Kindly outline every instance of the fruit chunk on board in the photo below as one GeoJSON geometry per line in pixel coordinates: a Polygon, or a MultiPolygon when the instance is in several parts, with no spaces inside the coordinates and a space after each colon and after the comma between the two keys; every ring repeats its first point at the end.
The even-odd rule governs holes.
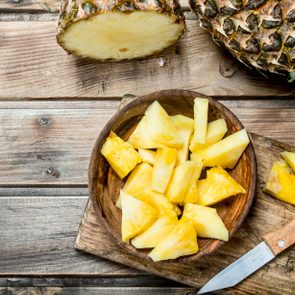
{"type": "Polygon", "coordinates": [[[122,60],[146,57],[160,52],[165,48],[174,44],[182,34],[185,28],[184,18],[179,4],[176,0],[170,1],[144,1],[132,0],[128,1],[78,0],[63,0],[58,26],[57,42],[67,51],[72,54],[82,57],[103,60],[122,60]]]}
{"type": "Polygon", "coordinates": [[[292,152],[285,151],[281,153],[281,155],[283,158],[292,169],[295,174],[295,153],[293,152],[292,152]]]}
{"type": "Polygon", "coordinates": [[[115,133],[111,131],[108,137],[101,150],[102,155],[105,157],[118,176],[122,179],[139,163],[141,162],[141,158],[137,151],[133,147],[132,145],[118,137],[115,133]]]}
{"type": "Polygon", "coordinates": [[[156,152],[151,150],[146,149],[142,149],[140,148],[139,147],[138,152],[142,159],[142,162],[149,163],[147,164],[154,165],[156,152]]]}

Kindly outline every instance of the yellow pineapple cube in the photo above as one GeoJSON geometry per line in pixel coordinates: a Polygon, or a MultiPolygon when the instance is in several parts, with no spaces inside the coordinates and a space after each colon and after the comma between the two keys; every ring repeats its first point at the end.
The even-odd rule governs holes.
{"type": "Polygon", "coordinates": [[[177,155],[177,150],[172,148],[159,148],[156,153],[154,165],[153,170],[152,185],[152,189],[160,193],[164,193],[168,184],[174,169],[176,161],[177,155]]]}
{"type": "Polygon", "coordinates": [[[269,178],[264,188],[264,192],[265,192],[281,200],[289,203],[295,206],[295,175],[291,171],[285,161],[278,161],[273,164],[270,174],[269,178]]]}
{"type": "Polygon", "coordinates": [[[207,171],[207,178],[197,181],[198,195],[198,205],[209,206],[215,204],[227,198],[241,193],[245,193],[245,189],[227,172],[223,168],[219,167],[214,167],[207,171]]]}
{"type": "Polygon", "coordinates": [[[205,143],[204,144],[198,143],[192,139],[191,139],[189,148],[191,152],[195,153],[194,152],[205,149],[207,147],[221,140],[228,130],[226,122],[224,119],[217,119],[217,120],[210,122],[208,125],[205,143]]]}
{"type": "Polygon", "coordinates": [[[208,115],[209,103],[208,99],[202,98],[195,98],[194,103],[194,133],[192,139],[193,145],[198,143],[203,144],[206,142],[207,127],[208,121],[208,115]]]}
{"type": "Polygon", "coordinates": [[[170,117],[165,110],[159,103],[158,101],[154,101],[147,109],[145,113],[146,120],[147,124],[147,128],[149,132],[152,139],[156,142],[162,145],[173,148],[179,148],[183,145],[183,140],[176,127],[170,117]]]}
{"type": "Polygon", "coordinates": [[[182,163],[188,159],[188,154],[189,150],[188,149],[190,138],[193,132],[194,126],[194,120],[188,117],[181,115],[174,115],[176,116],[171,116],[171,118],[173,122],[181,136],[183,140],[183,144],[181,148],[178,149],[178,154],[176,162],[176,166],[182,163]]]}
{"type": "Polygon", "coordinates": [[[145,203],[133,197],[121,190],[120,192],[122,211],[122,222],[121,227],[122,241],[127,243],[130,239],[146,230],[157,219],[158,215],[157,211],[153,208],[145,203]]]}
{"type": "Polygon", "coordinates": [[[195,162],[194,167],[193,175],[192,176],[190,185],[188,190],[185,195],[183,203],[197,203],[198,199],[198,195],[197,182],[200,176],[202,171],[203,165],[202,161],[198,161],[200,162],[195,162]]]}
{"type": "Polygon", "coordinates": [[[146,248],[153,248],[157,246],[170,231],[174,228],[178,221],[177,218],[172,218],[167,216],[163,216],[159,218],[145,231],[131,240],[131,244],[135,247],[139,249],[146,248]]]}
{"type": "Polygon", "coordinates": [[[166,193],[167,197],[171,202],[176,203],[183,203],[185,195],[189,188],[191,184],[192,177],[194,173],[195,162],[191,161],[185,161],[185,162],[181,164],[175,168],[170,181],[167,188],[166,193]]]}
{"type": "Polygon", "coordinates": [[[222,220],[219,216],[216,209],[214,208],[207,207],[194,204],[186,204],[184,208],[183,216],[189,218],[194,222],[196,229],[198,237],[209,238],[220,239],[218,240],[228,241],[229,236],[228,231],[224,224],[222,220]]]}
{"type": "Polygon", "coordinates": [[[250,141],[246,130],[243,129],[239,131],[210,146],[206,150],[204,156],[204,166],[210,166],[208,167],[216,166],[220,166],[224,168],[230,168],[230,169],[234,168],[240,157],[248,145],[250,141]]]}
{"type": "Polygon", "coordinates": [[[159,261],[178,258],[178,257],[186,255],[190,255],[198,252],[197,236],[195,228],[193,221],[185,217],[183,217],[169,233],[165,236],[163,238],[159,244],[150,252],[148,256],[151,257],[154,262],[159,261]]]}
{"type": "Polygon", "coordinates": [[[283,158],[292,169],[295,174],[295,153],[293,152],[289,152],[285,151],[281,153],[281,155],[283,158]]]}
{"type": "Polygon", "coordinates": [[[142,159],[142,162],[149,163],[147,164],[154,165],[156,152],[151,150],[146,149],[142,149],[140,148],[139,147],[138,152],[142,159]]]}
{"type": "Polygon", "coordinates": [[[133,147],[132,145],[118,137],[115,133],[111,131],[108,137],[101,150],[102,155],[103,155],[119,177],[122,179],[139,163],[141,162],[141,157],[133,147]]]}

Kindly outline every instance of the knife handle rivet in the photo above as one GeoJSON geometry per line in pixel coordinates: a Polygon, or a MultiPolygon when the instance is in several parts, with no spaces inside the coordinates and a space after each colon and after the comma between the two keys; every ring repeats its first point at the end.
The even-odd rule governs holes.
{"type": "Polygon", "coordinates": [[[278,246],[281,248],[283,248],[285,245],[285,241],[283,240],[279,240],[278,242],[278,246]]]}

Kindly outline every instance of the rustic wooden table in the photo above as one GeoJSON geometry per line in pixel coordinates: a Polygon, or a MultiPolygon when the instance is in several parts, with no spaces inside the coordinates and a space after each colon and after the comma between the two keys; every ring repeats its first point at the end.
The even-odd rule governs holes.
{"type": "MultiPolygon", "coordinates": [[[[82,60],[66,54],[55,42],[55,27],[59,4],[59,0],[1,0],[0,6],[0,226],[0,294],[169,294],[183,294],[194,289],[189,287],[79,252],[72,247],[87,200],[87,169],[90,152],[96,138],[103,126],[116,111],[124,94],[130,93],[139,95],[162,89],[177,88],[194,90],[218,98],[237,115],[248,130],[295,145],[295,89],[293,85],[284,82],[276,77],[267,79],[241,65],[213,43],[207,33],[200,29],[197,22],[189,11],[186,1],[182,0],[187,20],[187,31],[177,46],[168,50],[161,56],[139,61],[116,63],[102,63],[82,60]]],[[[226,294],[278,294],[278,289],[271,290],[266,286],[258,286],[247,283],[229,290],[226,294]]],[[[287,267],[294,271],[294,253],[289,258],[287,267]]],[[[259,242],[259,237],[254,241],[259,242]]]]}

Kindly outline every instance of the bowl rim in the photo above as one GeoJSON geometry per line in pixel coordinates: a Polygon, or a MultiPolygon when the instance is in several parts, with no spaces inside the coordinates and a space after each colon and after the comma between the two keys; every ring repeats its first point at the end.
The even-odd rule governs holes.
{"type": "MultiPolygon", "coordinates": [[[[144,259],[150,259],[139,254],[139,251],[130,244],[123,243],[123,242],[115,237],[109,224],[103,215],[97,203],[97,198],[95,192],[95,187],[93,175],[96,171],[94,166],[96,158],[100,149],[103,139],[107,137],[113,126],[122,113],[129,111],[134,107],[140,104],[148,102],[151,103],[156,100],[158,95],[167,97],[171,96],[196,97],[201,97],[208,98],[210,103],[214,102],[214,105],[224,113],[226,117],[231,117],[231,119],[239,130],[245,128],[235,114],[224,105],[214,98],[191,90],[173,89],[169,90],[156,91],[142,96],[135,96],[133,100],[117,110],[115,114],[108,121],[101,131],[95,142],[94,146],[91,153],[88,169],[88,187],[89,195],[93,205],[95,212],[103,226],[105,227],[112,238],[120,247],[126,250],[131,254],[144,259]]],[[[249,197],[245,207],[239,216],[234,227],[229,234],[229,240],[238,230],[247,216],[252,206],[256,192],[257,178],[257,165],[256,158],[251,137],[248,131],[250,142],[245,152],[248,153],[250,164],[251,179],[249,189],[249,197]]],[[[201,255],[197,255],[201,252],[192,255],[184,256],[172,260],[182,262],[195,261],[199,258],[214,252],[226,242],[220,240],[212,239],[215,243],[215,247],[212,249],[204,249],[201,255]]]]}

